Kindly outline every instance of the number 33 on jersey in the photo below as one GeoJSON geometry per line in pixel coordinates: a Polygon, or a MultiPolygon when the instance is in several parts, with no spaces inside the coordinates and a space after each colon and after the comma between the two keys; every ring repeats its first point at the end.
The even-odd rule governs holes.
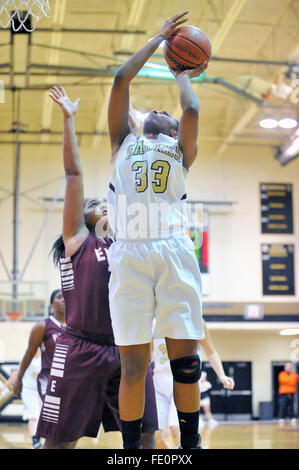
{"type": "Polygon", "coordinates": [[[185,206],[186,197],[185,178],[187,171],[183,166],[183,155],[177,140],[160,133],[156,139],[148,139],[142,135],[137,137],[130,133],[125,139],[114,159],[114,164],[108,194],[108,207],[109,221],[118,238],[162,238],[175,237],[184,235],[186,219],[185,206]],[[136,237],[131,234],[129,229],[135,221],[138,226],[136,237]],[[137,222],[136,217],[138,211],[142,213],[137,222]]]}

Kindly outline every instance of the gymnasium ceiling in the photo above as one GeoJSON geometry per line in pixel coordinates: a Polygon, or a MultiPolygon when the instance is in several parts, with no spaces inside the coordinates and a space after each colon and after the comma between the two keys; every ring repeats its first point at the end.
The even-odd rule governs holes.
{"type": "MultiPolygon", "coordinates": [[[[29,35],[17,34],[13,36],[13,46],[10,45],[11,36],[9,30],[0,29],[0,78],[5,83],[5,103],[1,103],[0,140],[13,141],[15,136],[11,131],[17,127],[17,110],[20,110],[20,128],[22,141],[53,143],[62,141],[60,112],[48,96],[47,90],[52,84],[63,85],[72,99],[81,98],[80,111],[76,118],[76,129],[82,146],[108,149],[107,124],[107,106],[113,75],[126,58],[149,40],[161,27],[165,19],[176,13],[186,9],[190,10],[188,24],[198,26],[209,35],[213,48],[213,56],[203,82],[193,84],[201,104],[200,131],[199,138],[201,149],[220,153],[238,144],[241,152],[248,145],[256,147],[274,147],[282,144],[295,131],[280,129],[264,130],[259,125],[260,119],[271,116],[276,118],[291,117],[298,118],[298,104],[292,103],[291,96],[278,97],[274,84],[291,86],[290,64],[299,60],[299,0],[113,0],[109,2],[98,0],[49,0],[52,17],[41,19],[36,31],[29,35]]],[[[178,95],[175,81],[170,78],[160,78],[165,64],[160,47],[150,61],[151,64],[160,64],[162,68],[150,66],[143,70],[147,76],[136,78],[131,87],[131,101],[138,110],[146,112],[154,108],[167,110],[179,118],[178,95]]]]}

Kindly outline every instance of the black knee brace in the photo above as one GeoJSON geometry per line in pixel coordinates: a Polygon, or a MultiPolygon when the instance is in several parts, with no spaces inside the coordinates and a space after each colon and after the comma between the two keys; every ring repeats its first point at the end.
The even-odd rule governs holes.
{"type": "Polygon", "coordinates": [[[172,370],[173,377],[176,382],[188,384],[196,383],[200,379],[201,371],[201,363],[200,358],[198,354],[195,355],[176,359],[170,361],[171,370],[172,370]],[[185,372],[186,369],[192,372],[185,372]]]}

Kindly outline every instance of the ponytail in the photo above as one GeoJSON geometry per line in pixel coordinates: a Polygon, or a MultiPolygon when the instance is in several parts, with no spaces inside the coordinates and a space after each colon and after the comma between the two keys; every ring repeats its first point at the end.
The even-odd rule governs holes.
{"type": "Polygon", "coordinates": [[[52,253],[52,258],[53,262],[56,267],[59,265],[59,261],[63,254],[65,250],[65,247],[62,234],[59,237],[54,243],[50,252],[51,255],[52,253]]]}

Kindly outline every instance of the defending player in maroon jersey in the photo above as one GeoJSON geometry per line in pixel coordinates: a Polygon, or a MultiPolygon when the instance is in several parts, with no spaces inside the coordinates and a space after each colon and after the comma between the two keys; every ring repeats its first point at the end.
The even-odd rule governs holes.
{"type": "MultiPolygon", "coordinates": [[[[78,439],[83,436],[96,437],[102,422],[105,431],[120,430],[118,403],[118,394],[121,370],[118,349],[115,345],[110,316],[108,294],[109,268],[107,258],[107,252],[113,240],[105,236],[104,229],[100,235],[100,228],[105,229],[108,223],[106,203],[98,199],[84,200],[83,179],[74,127],[74,115],[77,110],[79,100],[72,104],[63,88],[52,87],[50,97],[61,106],[64,116],[64,136],[63,151],[66,182],[63,223],[63,234],[55,243],[53,247],[54,262],[60,267],[61,281],[66,308],[66,330],[57,341],[45,398],[38,426],[38,434],[46,439],[44,448],[74,448],[78,439]]],[[[158,427],[152,372],[149,366],[147,377],[146,403],[143,429],[144,447],[154,447],[154,432],[158,427]]]]}

